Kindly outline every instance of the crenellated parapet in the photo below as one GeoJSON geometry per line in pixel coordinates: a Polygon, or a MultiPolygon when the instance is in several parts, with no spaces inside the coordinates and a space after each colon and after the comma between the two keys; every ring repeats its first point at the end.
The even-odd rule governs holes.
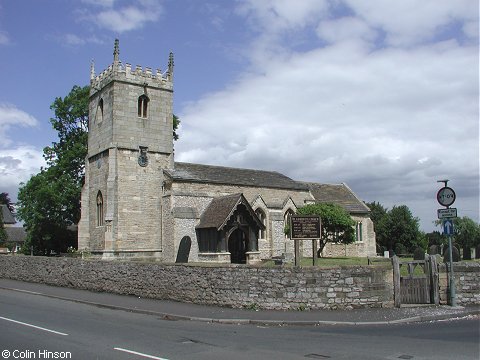
{"type": "Polygon", "coordinates": [[[92,95],[112,81],[125,81],[131,83],[135,83],[147,87],[161,88],[167,90],[173,90],[173,53],[169,53],[169,59],[167,69],[163,72],[159,67],[154,71],[149,67],[142,68],[142,65],[136,65],[134,69],[131,64],[127,63],[123,64],[119,59],[118,40],[115,40],[114,58],[114,62],[107,67],[107,68],[97,75],[95,73],[94,63],[92,62],[90,72],[90,87],[91,85],[90,95],[92,95]]]}

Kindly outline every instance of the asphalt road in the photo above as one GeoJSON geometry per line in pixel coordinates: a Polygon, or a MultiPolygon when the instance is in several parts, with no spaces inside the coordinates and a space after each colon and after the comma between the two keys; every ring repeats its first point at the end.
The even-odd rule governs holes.
{"type": "Polygon", "coordinates": [[[303,326],[270,327],[247,325],[233,325],[185,321],[166,321],[151,315],[146,315],[82,304],[25,293],[0,289],[0,359],[35,359],[58,358],[85,359],[229,359],[456,359],[480,359],[478,315],[467,319],[396,325],[328,326],[303,326]]]}

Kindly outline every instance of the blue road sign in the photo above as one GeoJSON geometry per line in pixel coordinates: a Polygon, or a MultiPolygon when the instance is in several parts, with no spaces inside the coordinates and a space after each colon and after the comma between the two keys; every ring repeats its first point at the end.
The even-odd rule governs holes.
{"type": "Polygon", "coordinates": [[[446,219],[444,220],[443,221],[443,234],[446,235],[453,235],[454,233],[454,227],[453,220],[451,219],[446,219]]]}

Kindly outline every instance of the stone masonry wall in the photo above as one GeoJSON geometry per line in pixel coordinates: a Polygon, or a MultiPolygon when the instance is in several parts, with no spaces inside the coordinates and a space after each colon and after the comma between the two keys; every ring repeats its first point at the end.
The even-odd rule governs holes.
{"type": "Polygon", "coordinates": [[[264,309],[347,309],[367,307],[389,307],[393,305],[392,267],[370,266],[360,266],[329,268],[302,268],[276,267],[272,268],[237,265],[214,266],[170,265],[155,263],[145,263],[113,261],[84,260],[72,258],[58,258],[15,256],[1,256],[0,261],[0,277],[67,287],[139,296],[143,297],[230,307],[256,307],[264,309]]]}
{"type": "MultiPolygon", "coordinates": [[[[457,305],[464,306],[469,305],[480,304],[480,263],[474,262],[463,262],[461,263],[454,263],[454,273],[455,281],[456,299],[457,305]]],[[[441,303],[445,303],[449,302],[449,294],[447,268],[445,264],[440,264],[439,269],[440,297],[441,303]]]]}

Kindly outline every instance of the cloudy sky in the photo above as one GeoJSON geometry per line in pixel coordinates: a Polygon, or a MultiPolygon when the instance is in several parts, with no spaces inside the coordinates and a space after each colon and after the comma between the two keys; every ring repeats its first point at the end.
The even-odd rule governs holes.
{"type": "Polygon", "coordinates": [[[120,38],[120,61],[165,70],[170,50],[175,53],[174,111],[181,118],[180,139],[176,144],[176,160],[190,162],[279,171],[295,179],[325,183],[347,183],[364,201],[377,201],[388,207],[406,204],[420,220],[423,231],[432,231],[437,209],[436,193],[441,186],[436,180],[447,178],[457,194],[456,206],[459,214],[479,221],[479,3],[472,0],[231,0],[84,0],[74,1],[52,0],[0,0],[0,66],[2,70],[0,85],[0,192],[8,192],[15,201],[19,184],[38,172],[43,163],[42,149],[57,138],[48,121],[53,115],[49,107],[57,96],[65,97],[74,85],[88,85],[91,59],[99,72],[113,61],[113,39],[120,38]]]}

